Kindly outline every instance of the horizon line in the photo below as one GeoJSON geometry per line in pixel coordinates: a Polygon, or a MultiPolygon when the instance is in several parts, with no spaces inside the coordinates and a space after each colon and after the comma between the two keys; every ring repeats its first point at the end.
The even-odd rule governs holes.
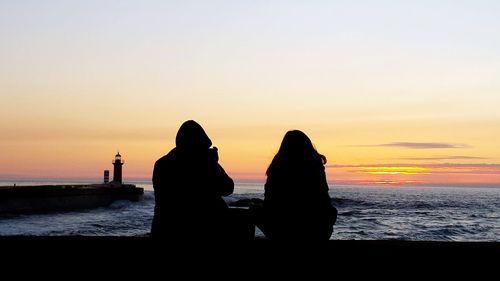
{"type": "MultiPolygon", "coordinates": [[[[353,180],[349,181],[343,180],[329,180],[327,184],[332,185],[357,186],[375,186],[398,187],[410,187],[414,186],[429,187],[485,187],[500,188],[500,182],[467,183],[461,182],[444,183],[442,182],[404,182],[382,181],[353,180]]],[[[0,181],[13,182],[17,180],[22,181],[47,181],[51,180],[64,182],[65,181],[73,181],[78,182],[94,180],[98,178],[92,177],[48,177],[12,176],[6,177],[0,174],[0,181]]],[[[235,183],[258,183],[264,185],[266,180],[265,178],[252,179],[248,178],[233,178],[235,183]]],[[[153,181],[149,178],[137,177],[131,177],[133,178],[124,179],[124,182],[146,182],[151,185],[153,181]]]]}

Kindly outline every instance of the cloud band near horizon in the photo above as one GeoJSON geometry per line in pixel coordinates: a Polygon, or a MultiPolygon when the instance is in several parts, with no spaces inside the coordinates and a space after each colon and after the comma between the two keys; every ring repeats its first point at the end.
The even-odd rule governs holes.
{"type": "Polygon", "coordinates": [[[481,160],[490,159],[488,158],[483,157],[467,156],[434,156],[432,157],[405,157],[397,158],[395,159],[401,160],[420,161],[434,161],[441,160],[439,161],[448,160],[481,160]]]}
{"type": "Polygon", "coordinates": [[[331,181],[348,182],[379,185],[392,185],[396,186],[417,184],[422,185],[445,184],[450,185],[454,185],[455,183],[466,184],[473,186],[477,185],[500,186],[500,164],[495,163],[491,164],[485,163],[474,164],[466,163],[443,163],[429,164],[388,163],[384,164],[362,164],[354,165],[352,164],[326,165],[329,170],[328,174],[331,181]]]}
{"type": "Polygon", "coordinates": [[[462,148],[471,148],[471,146],[466,144],[456,144],[440,142],[393,142],[389,143],[370,145],[357,145],[357,147],[395,147],[413,149],[436,149],[451,148],[455,149],[462,148]]]}

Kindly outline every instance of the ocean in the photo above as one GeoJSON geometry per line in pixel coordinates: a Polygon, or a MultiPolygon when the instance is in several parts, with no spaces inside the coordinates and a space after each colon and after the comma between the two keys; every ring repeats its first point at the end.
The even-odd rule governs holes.
{"type": "MultiPolygon", "coordinates": [[[[380,240],[449,241],[500,241],[500,187],[426,187],[422,186],[408,187],[330,185],[330,192],[332,203],[339,211],[338,217],[331,240],[380,240]]],[[[47,235],[51,236],[70,235],[97,236],[148,236],[154,211],[154,193],[150,182],[126,182],[145,188],[144,198],[141,202],[116,201],[108,207],[86,210],[45,214],[15,215],[0,215],[0,236],[22,235],[47,235]]],[[[230,204],[242,199],[263,198],[263,183],[236,183],[234,194],[224,199],[230,204]]],[[[53,184],[66,184],[85,183],[81,181],[55,180],[17,181],[16,185],[53,184]]],[[[0,185],[13,185],[13,180],[0,181],[0,185]]],[[[262,237],[260,230],[256,229],[256,237],[262,237]]],[[[188,205],[191,198],[184,198],[188,205]]]]}

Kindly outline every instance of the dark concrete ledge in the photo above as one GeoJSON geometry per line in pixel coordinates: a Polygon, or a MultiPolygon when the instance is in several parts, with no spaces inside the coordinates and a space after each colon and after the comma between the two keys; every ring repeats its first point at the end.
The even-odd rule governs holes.
{"type": "Polygon", "coordinates": [[[10,271],[17,276],[22,273],[45,273],[49,279],[61,270],[65,270],[74,276],[107,276],[114,279],[134,276],[139,280],[145,280],[159,276],[200,276],[206,280],[208,271],[218,278],[223,275],[232,280],[240,280],[243,276],[252,277],[257,280],[271,272],[276,276],[288,276],[294,281],[297,276],[296,272],[305,272],[307,278],[298,280],[316,280],[328,276],[347,276],[354,277],[367,276],[372,279],[378,276],[385,278],[392,275],[398,278],[419,275],[423,278],[427,276],[436,276],[436,271],[447,277],[465,272],[475,275],[476,280],[481,280],[480,275],[489,276],[497,272],[500,253],[500,242],[450,242],[386,240],[376,241],[357,241],[331,240],[323,243],[290,241],[278,243],[264,239],[249,241],[184,241],[156,242],[147,237],[58,236],[0,236],[0,267],[4,271],[10,271]]]}
{"type": "MultiPolygon", "coordinates": [[[[500,250],[500,242],[479,242],[417,241],[395,240],[331,240],[323,242],[305,241],[283,241],[281,242],[273,241],[263,238],[256,238],[255,240],[249,241],[231,241],[244,245],[250,245],[268,247],[289,245],[320,246],[339,250],[344,249],[374,249],[382,247],[387,250],[397,250],[402,248],[409,249],[435,249],[448,250],[459,249],[496,250],[500,250]]],[[[149,236],[76,236],[0,236],[0,243],[3,246],[15,244],[22,247],[29,245],[34,246],[54,245],[58,244],[63,245],[85,246],[106,244],[111,247],[128,245],[130,247],[142,247],[176,244],[181,241],[163,242],[154,241],[149,236]]],[[[192,241],[190,243],[199,244],[209,244],[210,241],[202,240],[192,241]]],[[[185,241],[180,242],[185,244],[185,241]]]]}
{"type": "Polygon", "coordinates": [[[374,240],[332,240],[325,242],[301,241],[290,241],[276,242],[264,239],[258,239],[251,241],[209,241],[205,240],[193,241],[176,241],[162,242],[154,241],[147,237],[84,236],[0,236],[0,246],[4,256],[8,253],[12,255],[20,254],[26,257],[42,255],[48,252],[74,257],[89,253],[97,259],[103,255],[110,256],[118,256],[124,253],[147,254],[154,252],[177,253],[208,253],[213,250],[223,251],[228,254],[239,256],[243,255],[256,256],[262,256],[287,253],[292,255],[296,254],[317,252],[335,257],[346,259],[354,258],[358,260],[362,259],[387,258],[391,259],[412,258],[418,256],[425,256],[431,259],[440,259],[444,258],[453,259],[480,259],[490,257],[500,257],[500,242],[448,242],[426,241],[374,240]]]}

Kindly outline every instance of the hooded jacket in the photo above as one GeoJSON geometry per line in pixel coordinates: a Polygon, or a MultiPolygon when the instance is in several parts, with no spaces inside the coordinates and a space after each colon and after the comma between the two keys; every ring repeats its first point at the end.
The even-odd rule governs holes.
{"type": "Polygon", "coordinates": [[[211,148],[212,142],[200,125],[193,120],[189,120],[182,124],[176,136],[176,146],[166,155],[157,160],[154,166],[153,177],[153,186],[155,194],[155,211],[151,233],[152,237],[157,237],[175,233],[184,236],[196,233],[201,229],[210,229],[221,212],[228,208],[222,197],[232,194],[234,187],[234,183],[218,162],[217,150],[211,148]]]}

